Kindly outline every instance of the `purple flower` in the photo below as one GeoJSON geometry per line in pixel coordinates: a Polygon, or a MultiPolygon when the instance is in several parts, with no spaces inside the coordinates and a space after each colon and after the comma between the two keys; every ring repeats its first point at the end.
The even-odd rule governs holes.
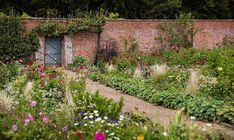
{"type": "Polygon", "coordinates": [[[25,119],[24,122],[24,126],[27,126],[30,121],[29,119],[25,119]]]}
{"type": "Polygon", "coordinates": [[[105,136],[103,132],[96,132],[94,138],[94,140],[105,140],[105,136]]]}
{"type": "Polygon", "coordinates": [[[48,117],[44,116],[43,116],[42,121],[46,124],[48,124],[48,120],[49,122],[48,117]]]}
{"type": "Polygon", "coordinates": [[[63,133],[64,132],[68,131],[68,127],[66,126],[65,125],[62,129],[63,133]]]}
{"type": "Polygon", "coordinates": [[[15,123],[12,127],[13,132],[14,131],[17,131],[18,127],[15,123]]]}
{"type": "Polygon", "coordinates": [[[30,105],[31,107],[35,107],[37,104],[37,102],[35,101],[31,101],[30,105]]]}
{"type": "Polygon", "coordinates": [[[29,113],[28,112],[27,118],[29,121],[33,121],[33,116],[29,113]]]}

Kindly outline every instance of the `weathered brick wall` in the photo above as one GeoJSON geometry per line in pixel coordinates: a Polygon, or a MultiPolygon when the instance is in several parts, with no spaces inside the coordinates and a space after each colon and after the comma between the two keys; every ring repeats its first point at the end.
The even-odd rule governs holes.
{"type": "MultiPolygon", "coordinates": [[[[101,47],[116,47],[117,50],[120,51],[124,49],[123,40],[129,37],[135,38],[137,40],[140,47],[140,51],[148,53],[153,52],[154,48],[159,48],[161,45],[159,41],[154,39],[159,35],[160,31],[159,27],[163,20],[114,20],[112,21],[107,21],[104,27],[104,31],[101,33],[100,44],[101,47]]],[[[194,44],[193,42],[194,47],[199,48],[210,48],[215,47],[216,44],[222,42],[223,38],[227,35],[228,36],[234,36],[234,20],[196,20],[194,26],[195,29],[199,29],[199,31],[194,38],[194,44]]],[[[97,50],[98,38],[98,33],[81,32],[71,36],[73,56],[84,56],[93,63],[95,59],[95,54],[97,50]]],[[[44,19],[32,19],[23,21],[27,31],[31,30],[40,23],[47,21],[44,19]]],[[[68,23],[68,20],[64,19],[54,19],[65,25],[68,23]]]]}
{"type": "Polygon", "coordinates": [[[217,43],[221,43],[222,42],[224,37],[226,36],[230,36],[234,37],[234,20],[198,20],[197,22],[196,20],[194,27],[195,29],[199,29],[199,32],[195,35],[194,39],[194,43],[193,45],[197,48],[211,48],[215,47],[217,43]]]}
{"type": "MultiPolygon", "coordinates": [[[[114,44],[117,46],[117,50],[121,50],[124,49],[123,40],[124,38],[133,37],[139,42],[140,50],[144,52],[152,52],[155,48],[159,48],[161,45],[161,43],[154,39],[159,36],[160,30],[159,26],[162,22],[163,24],[163,20],[118,20],[114,21],[107,21],[105,26],[104,27],[104,31],[101,35],[101,47],[105,47],[110,45],[110,43],[114,44]]],[[[194,29],[198,29],[200,31],[194,36],[193,41],[193,46],[197,48],[214,48],[217,43],[221,43],[226,35],[234,37],[234,20],[196,20],[194,25],[194,29]]]]}
{"type": "Polygon", "coordinates": [[[95,56],[97,49],[98,35],[97,33],[85,32],[81,32],[72,36],[73,51],[73,55],[76,56],[83,56],[87,58],[90,62],[94,62],[95,58],[95,56]]]}

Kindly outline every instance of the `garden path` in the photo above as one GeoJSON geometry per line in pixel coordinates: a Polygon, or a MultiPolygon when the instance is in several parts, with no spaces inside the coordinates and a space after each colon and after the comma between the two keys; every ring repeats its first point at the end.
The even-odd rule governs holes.
{"type": "MultiPolygon", "coordinates": [[[[125,94],[124,94],[120,91],[107,87],[97,82],[93,82],[92,80],[88,79],[87,78],[86,85],[86,90],[92,93],[94,93],[99,90],[99,94],[104,97],[109,98],[115,101],[119,101],[122,96],[124,100],[124,106],[122,110],[124,112],[132,112],[137,114],[141,114],[146,117],[147,117],[152,120],[152,122],[156,123],[158,119],[164,128],[168,129],[168,128],[170,121],[174,116],[176,112],[176,110],[166,108],[162,106],[157,106],[151,103],[149,103],[143,100],[136,97],[125,94]]],[[[202,128],[207,128],[211,127],[220,132],[225,133],[231,137],[234,140],[234,127],[215,123],[193,120],[192,120],[188,117],[184,115],[183,117],[183,121],[187,123],[192,123],[197,125],[202,128]]]]}

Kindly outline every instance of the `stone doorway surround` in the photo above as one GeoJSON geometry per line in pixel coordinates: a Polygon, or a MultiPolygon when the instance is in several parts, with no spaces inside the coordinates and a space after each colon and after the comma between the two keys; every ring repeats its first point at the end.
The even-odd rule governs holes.
{"type": "MultiPolygon", "coordinates": [[[[72,63],[73,56],[73,52],[72,37],[67,35],[64,35],[62,38],[62,51],[61,58],[62,66],[65,66],[66,68],[67,65],[72,63]]],[[[39,39],[40,47],[36,53],[35,51],[35,59],[37,64],[42,65],[44,66],[45,54],[45,38],[47,37],[43,36],[40,36],[39,39]]]]}

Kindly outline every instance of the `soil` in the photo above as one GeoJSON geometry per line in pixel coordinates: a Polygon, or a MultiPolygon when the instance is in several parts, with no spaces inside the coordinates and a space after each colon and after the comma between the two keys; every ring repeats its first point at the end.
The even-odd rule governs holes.
{"type": "MultiPolygon", "coordinates": [[[[149,118],[153,123],[155,123],[160,120],[161,125],[167,130],[170,123],[170,121],[174,116],[177,111],[178,110],[169,109],[162,106],[158,106],[154,105],[136,97],[125,94],[120,91],[118,91],[109,87],[107,87],[97,82],[93,82],[92,80],[88,79],[87,78],[86,85],[86,90],[92,93],[94,93],[99,90],[99,94],[104,97],[109,98],[116,102],[120,100],[122,96],[124,100],[124,105],[122,111],[123,112],[133,112],[133,113],[142,115],[149,118]]],[[[212,129],[218,130],[217,131],[227,135],[232,139],[234,140],[234,127],[226,124],[220,124],[212,122],[207,122],[195,120],[185,115],[183,115],[183,121],[187,123],[192,124],[198,125],[199,128],[212,129]]]]}

